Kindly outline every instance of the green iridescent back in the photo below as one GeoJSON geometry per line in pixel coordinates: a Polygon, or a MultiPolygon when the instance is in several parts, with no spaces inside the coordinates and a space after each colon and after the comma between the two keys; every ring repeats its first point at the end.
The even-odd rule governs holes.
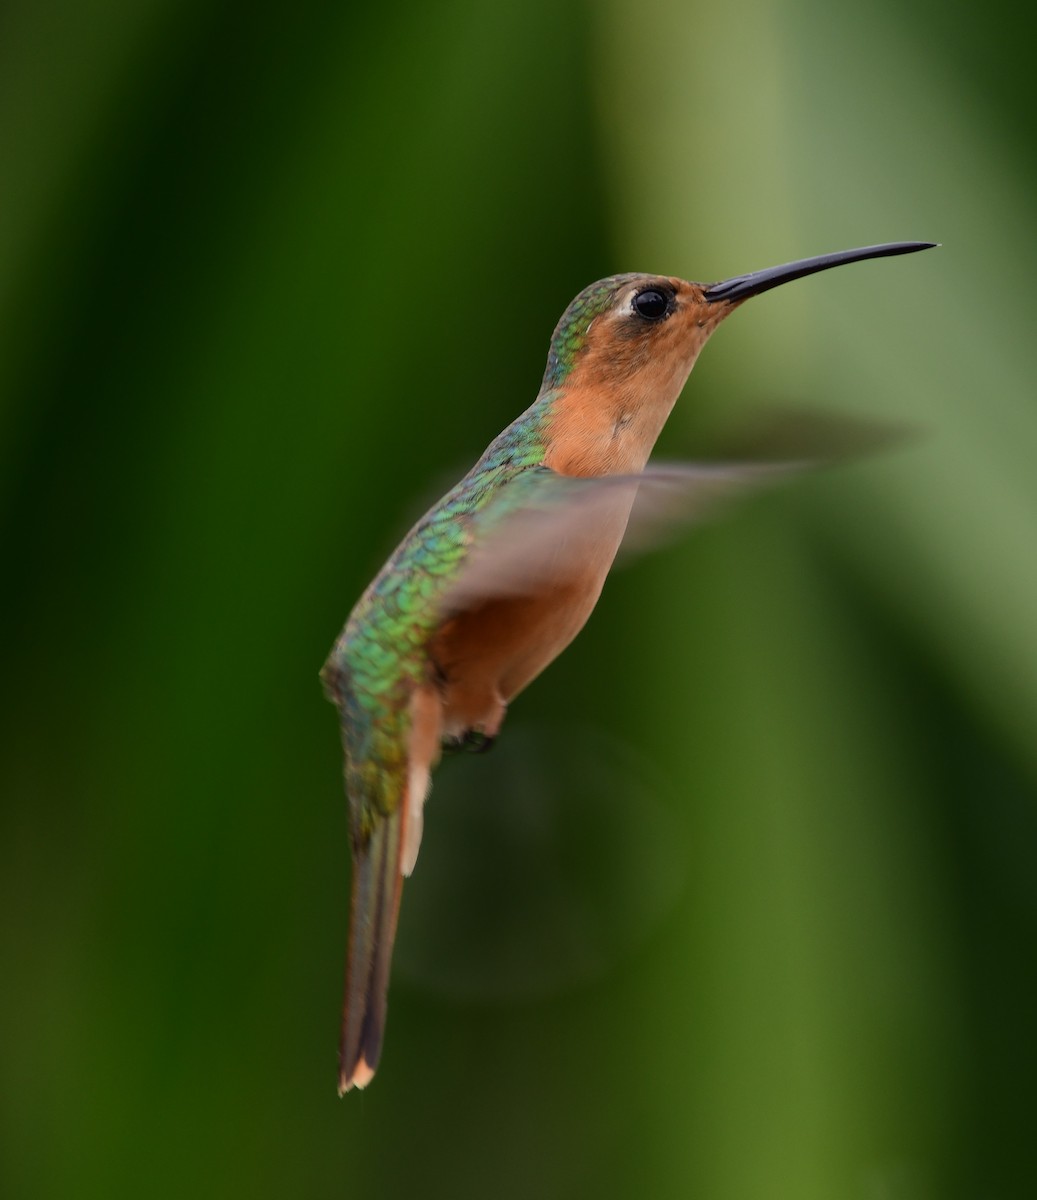
{"type": "Polygon", "coordinates": [[[478,536],[520,502],[524,487],[513,485],[526,472],[541,465],[546,449],[544,434],[554,396],[546,393],[493,442],[473,469],[412,528],[355,606],[321,673],[330,696],[342,707],[349,795],[353,798],[353,837],[365,840],[377,815],[391,813],[400,802],[405,776],[410,693],[427,675],[427,642],[443,618],[443,601],[461,572],[466,556],[478,536]]]}
{"type": "Polygon", "coordinates": [[[553,334],[543,386],[536,402],[496,438],[470,472],[412,528],[356,604],[321,673],[329,696],[341,708],[348,791],[351,798],[352,834],[357,845],[365,843],[376,820],[395,811],[405,789],[411,693],[428,673],[428,641],[444,617],[444,606],[476,539],[486,536],[494,524],[526,501],[538,475],[542,476],[552,406],[585,345],[589,324],[610,306],[617,290],[635,276],[617,275],[586,287],[568,306],[553,334]]]}

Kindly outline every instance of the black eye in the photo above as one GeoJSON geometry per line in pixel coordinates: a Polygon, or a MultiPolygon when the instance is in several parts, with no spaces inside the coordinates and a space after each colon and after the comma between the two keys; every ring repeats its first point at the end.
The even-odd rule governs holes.
{"type": "Polygon", "coordinates": [[[656,321],[666,316],[669,310],[669,301],[667,296],[661,291],[654,289],[646,289],[636,294],[632,302],[633,309],[638,315],[647,320],[656,321]]]}

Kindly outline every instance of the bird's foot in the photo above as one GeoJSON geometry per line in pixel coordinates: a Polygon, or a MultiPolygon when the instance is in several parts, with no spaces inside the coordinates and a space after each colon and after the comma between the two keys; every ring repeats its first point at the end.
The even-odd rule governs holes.
{"type": "Polygon", "coordinates": [[[484,753],[490,749],[496,740],[495,735],[490,735],[479,729],[472,728],[462,734],[445,738],[442,743],[442,748],[445,753],[458,753],[462,752],[475,753],[484,753]]]}

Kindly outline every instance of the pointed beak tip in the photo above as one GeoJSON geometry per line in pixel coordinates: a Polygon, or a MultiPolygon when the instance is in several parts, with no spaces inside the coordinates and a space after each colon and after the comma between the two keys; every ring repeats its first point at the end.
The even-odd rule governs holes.
{"type": "Polygon", "coordinates": [[[708,302],[726,301],[732,304],[759,294],[792,280],[853,262],[874,258],[896,256],[938,247],[940,243],[928,242],[900,242],[875,245],[798,260],[779,266],[731,278],[703,288],[703,299],[708,302]]]}

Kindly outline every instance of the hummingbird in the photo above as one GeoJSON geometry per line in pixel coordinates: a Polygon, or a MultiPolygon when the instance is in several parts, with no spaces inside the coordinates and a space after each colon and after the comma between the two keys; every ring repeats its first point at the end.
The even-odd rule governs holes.
{"type": "Polygon", "coordinates": [[[378,1067],[384,1031],[391,957],[404,881],[416,864],[430,775],[444,749],[485,750],[499,734],[509,703],[567,647],[590,617],[626,531],[636,498],[653,492],[686,497],[693,512],[724,489],[753,483],[761,467],[647,467],[649,455],[704,345],[722,321],[744,301],[795,279],[856,261],[921,251],[936,243],[901,241],[817,256],[708,284],[655,274],[618,274],[586,286],[567,307],[553,332],[543,381],[534,403],[496,438],[468,473],[414,525],[359,599],[320,673],[325,692],[339,711],[352,852],[351,908],[340,1051],[339,1094],[368,1085],[378,1067]]]}

